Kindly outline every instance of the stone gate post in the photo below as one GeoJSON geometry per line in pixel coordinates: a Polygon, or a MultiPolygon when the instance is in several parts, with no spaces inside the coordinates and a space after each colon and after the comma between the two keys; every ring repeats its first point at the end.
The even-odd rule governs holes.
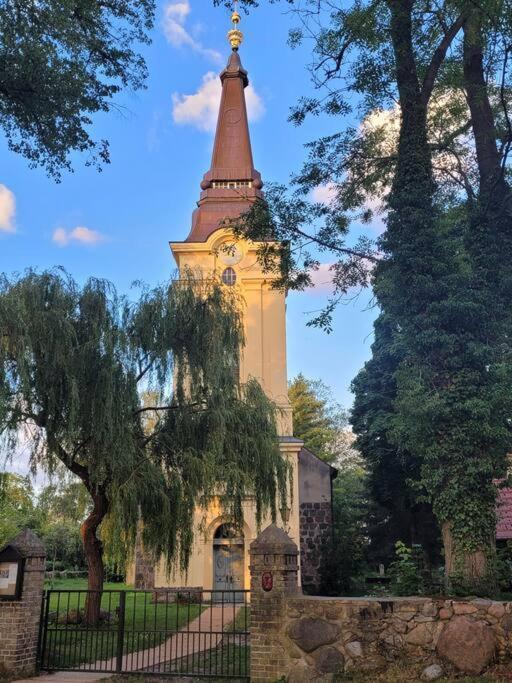
{"type": "Polygon", "coordinates": [[[11,677],[20,677],[34,674],[36,670],[38,644],[45,566],[46,550],[39,538],[31,530],[25,530],[4,547],[0,555],[0,567],[2,571],[0,585],[0,677],[4,673],[11,677]],[[15,598],[9,597],[11,590],[9,580],[17,571],[21,572],[15,598]],[[7,558],[3,562],[2,557],[7,558]]]}
{"type": "Polygon", "coordinates": [[[256,683],[270,683],[287,674],[289,661],[278,634],[285,619],[286,597],[298,594],[298,548],[285,531],[271,524],[250,545],[251,598],[251,682],[256,683]]]}

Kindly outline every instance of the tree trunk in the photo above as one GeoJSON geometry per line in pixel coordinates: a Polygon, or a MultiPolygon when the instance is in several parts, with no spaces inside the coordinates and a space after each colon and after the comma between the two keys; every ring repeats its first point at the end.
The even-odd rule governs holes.
{"type": "Polygon", "coordinates": [[[501,204],[510,191],[507,185],[502,171],[500,157],[496,143],[497,137],[494,117],[489,98],[484,68],[484,42],[482,32],[482,16],[477,6],[468,14],[464,26],[463,52],[464,56],[464,84],[471,116],[480,181],[480,195],[486,199],[491,195],[501,204]]]}
{"type": "Polygon", "coordinates": [[[93,499],[94,506],[91,512],[81,526],[81,535],[88,568],[88,588],[89,592],[86,599],[84,620],[87,625],[96,625],[99,620],[104,578],[103,551],[102,543],[97,537],[97,531],[101,523],[107,514],[109,505],[107,497],[103,490],[89,492],[93,499]]]}
{"type": "Polygon", "coordinates": [[[442,535],[445,554],[445,579],[446,587],[450,588],[453,581],[461,582],[461,589],[467,593],[493,593],[495,588],[494,581],[493,567],[488,563],[494,552],[494,539],[490,539],[489,547],[465,552],[457,551],[452,532],[452,525],[450,521],[445,521],[442,526],[442,535]]]}

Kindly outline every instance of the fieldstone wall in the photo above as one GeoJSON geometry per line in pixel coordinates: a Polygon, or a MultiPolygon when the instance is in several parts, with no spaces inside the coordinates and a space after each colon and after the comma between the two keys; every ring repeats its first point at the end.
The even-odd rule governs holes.
{"type": "Polygon", "coordinates": [[[5,673],[10,677],[21,677],[34,674],[36,670],[40,620],[44,578],[46,553],[43,545],[33,532],[27,530],[20,534],[7,545],[15,547],[25,558],[25,563],[21,601],[0,601],[0,676],[5,673]]]}
{"type": "Polygon", "coordinates": [[[300,542],[301,552],[300,556],[301,580],[303,591],[307,594],[316,594],[320,589],[322,564],[325,559],[325,554],[330,547],[332,528],[332,507],[330,502],[309,502],[300,504],[300,542]]]}
{"type": "MultiPolygon", "coordinates": [[[[459,671],[477,676],[494,661],[512,656],[512,603],[479,599],[451,600],[424,598],[328,598],[299,595],[291,562],[285,559],[294,552],[294,544],[280,529],[283,551],[276,542],[271,550],[254,557],[251,545],[251,596],[253,615],[251,630],[251,674],[253,683],[271,683],[281,678],[291,683],[328,682],[338,673],[353,670],[371,673],[386,668],[389,663],[404,658],[422,665],[425,669],[425,680],[434,680],[444,672],[459,671]],[[269,590],[269,574],[277,579],[269,590]]],[[[255,550],[261,554],[261,546],[255,550]]]]}
{"type": "Polygon", "coordinates": [[[495,659],[504,658],[512,653],[512,604],[475,599],[467,601],[437,600],[422,598],[395,598],[384,600],[373,598],[316,598],[308,597],[288,598],[277,636],[289,658],[283,673],[291,683],[299,683],[320,680],[329,680],[333,674],[348,670],[371,671],[385,669],[387,664],[401,658],[413,659],[426,665],[440,664],[447,669],[453,668],[469,674],[478,675],[495,659]]]}

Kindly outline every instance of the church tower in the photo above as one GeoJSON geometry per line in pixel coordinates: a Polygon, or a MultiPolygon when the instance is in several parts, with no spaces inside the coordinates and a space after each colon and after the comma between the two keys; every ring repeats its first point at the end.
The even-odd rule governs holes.
{"type": "Polygon", "coordinates": [[[238,50],[243,36],[238,29],[240,17],[236,11],[233,15],[234,28],[228,34],[233,48],[226,67],[221,73],[222,93],[210,168],[203,177],[198,205],[193,214],[190,233],[184,242],[174,242],[170,245],[179,269],[201,269],[209,275],[215,272],[225,285],[238,287],[244,303],[243,317],[245,329],[246,343],[242,353],[240,373],[242,383],[252,377],[258,380],[269,397],[277,404],[279,433],[283,438],[292,436],[291,410],[287,395],[287,381],[285,303],[285,293],[272,288],[272,276],[262,271],[257,258],[257,244],[241,241],[235,244],[228,219],[235,219],[248,210],[253,202],[263,197],[261,174],[254,167],[245,96],[245,89],[249,83],[247,71],[243,68],[238,50]]]}
{"type": "MultiPolygon", "coordinates": [[[[296,542],[300,543],[298,469],[302,442],[293,438],[292,413],[287,391],[288,387],[286,349],[286,315],[285,292],[272,287],[273,276],[263,272],[257,257],[258,244],[235,239],[228,221],[237,218],[249,209],[252,203],[263,197],[261,175],[255,168],[250,137],[245,92],[249,83],[248,74],[242,65],[238,49],[244,37],[239,29],[240,15],[235,11],[232,18],[233,27],[228,36],[232,49],[227,65],[220,75],[222,94],[210,168],[203,176],[198,204],[192,216],[192,225],[188,236],[184,242],[172,242],[170,246],[180,271],[201,269],[208,277],[213,273],[228,287],[237,287],[242,301],[245,343],[241,356],[240,377],[242,384],[252,377],[258,380],[267,394],[278,407],[277,418],[281,452],[288,458],[293,470],[294,488],[288,508],[281,510],[277,521],[287,529],[296,542]]],[[[202,586],[206,588],[249,588],[249,544],[257,536],[254,502],[249,500],[244,503],[244,523],[243,537],[229,539],[229,522],[213,501],[204,519],[204,511],[198,511],[198,526],[207,531],[197,533],[187,576],[175,577],[173,585],[202,586]]]]}
{"type": "MultiPolygon", "coordinates": [[[[279,510],[277,523],[284,528],[301,549],[301,573],[304,585],[318,586],[320,581],[320,557],[329,545],[330,533],[332,468],[303,447],[303,442],[293,437],[292,414],[287,392],[286,327],[285,292],[272,288],[273,276],[263,271],[257,259],[258,244],[236,239],[228,223],[248,210],[254,202],[263,197],[261,176],[254,166],[244,92],[249,82],[238,52],[243,37],[238,28],[240,17],[236,11],[233,15],[233,27],[228,35],[232,49],[226,68],[221,72],[222,94],[211,164],[201,183],[201,192],[188,237],[182,242],[172,242],[170,246],[179,269],[201,270],[206,276],[216,275],[226,287],[237,287],[240,295],[245,333],[245,345],[242,350],[240,378],[243,383],[253,376],[278,407],[277,418],[280,450],[290,463],[293,479],[293,490],[286,508],[279,510]]],[[[249,546],[258,534],[254,501],[249,497],[243,504],[244,528],[235,530],[216,500],[212,500],[207,509],[196,509],[194,523],[195,533],[188,571],[168,576],[164,564],[149,564],[140,547],[127,580],[140,588],[161,588],[167,591],[194,587],[216,591],[248,589],[250,585],[249,564],[249,546]]],[[[263,520],[263,528],[271,521],[263,520]]]]}

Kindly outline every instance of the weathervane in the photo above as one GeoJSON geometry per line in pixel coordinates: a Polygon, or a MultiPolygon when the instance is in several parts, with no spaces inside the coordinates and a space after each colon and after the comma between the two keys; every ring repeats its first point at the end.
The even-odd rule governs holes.
{"type": "Polygon", "coordinates": [[[241,17],[238,11],[238,0],[234,0],[234,9],[233,13],[231,17],[233,27],[228,33],[228,39],[230,43],[233,50],[237,52],[239,48],[243,41],[243,33],[237,28],[241,20],[241,17]]]}

